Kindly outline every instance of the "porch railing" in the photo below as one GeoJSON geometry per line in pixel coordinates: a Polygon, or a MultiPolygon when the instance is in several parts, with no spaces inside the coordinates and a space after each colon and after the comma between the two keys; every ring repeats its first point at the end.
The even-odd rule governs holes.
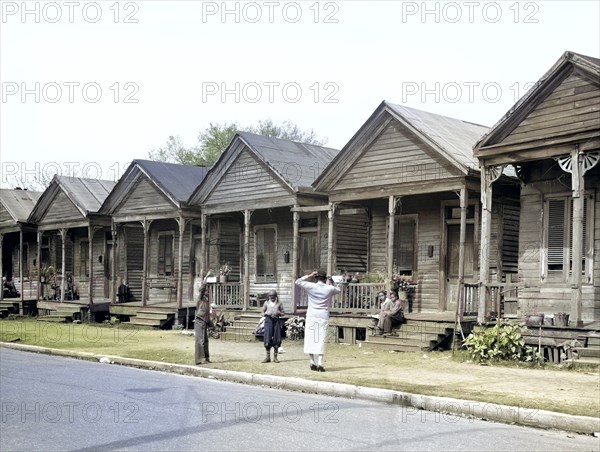
{"type": "Polygon", "coordinates": [[[331,312],[371,312],[375,313],[379,311],[377,304],[377,293],[381,291],[385,291],[385,283],[352,283],[340,285],[341,292],[333,301],[331,312]]]}
{"type": "Polygon", "coordinates": [[[478,310],[479,298],[479,284],[464,283],[463,288],[463,315],[470,316],[477,315],[478,310]]]}
{"type": "Polygon", "coordinates": [[[244,305],[241,295],[241,285],[238,281],[234,283],[209,283],[208,286],[211,303],[213,303],[220,308],[241,309],[244,305]]]}
{"type": "MultiPolygon", "coordinates": [[[[485,317],[494,319],[512,317],[516,316],[516,305],[518,284],[511,282],[494,282],[485,284],[486,292],[486,304],[485,317]]],[[[463,303],[463,315],[473,316],[478,314],[479,304],[479,291],[480,283],[471,284],[466,282],[463,287],[464,294],[463,303]]]]}

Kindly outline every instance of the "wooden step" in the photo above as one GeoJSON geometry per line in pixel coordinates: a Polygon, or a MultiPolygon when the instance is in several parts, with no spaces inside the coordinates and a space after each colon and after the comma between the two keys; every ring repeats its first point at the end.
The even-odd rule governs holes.
{"type": "Polygon", "coordinates": [[[577,353],[580,359],[581,358],[600,358],[600,348],[598,347],[587,347],[583,348],[576,348],[572,350],[577,353]]]}
{"type": "Polygon", "coordinates": [[[145,319],[164,320],[168,320],[169,318],[174,316],[174,314],[163,313],[149,312],[143,312],[139,311],[135,317],[139,319],[145,319]]]}
{"type": "Polygon", "coordinates": [[[161,320],[152,319],[148,319],[138,318],[138,316],[136,316],[136,317],[130,320],[127,324],[131,325],[146,326],[161,328],[162,324],[161,320]]]}

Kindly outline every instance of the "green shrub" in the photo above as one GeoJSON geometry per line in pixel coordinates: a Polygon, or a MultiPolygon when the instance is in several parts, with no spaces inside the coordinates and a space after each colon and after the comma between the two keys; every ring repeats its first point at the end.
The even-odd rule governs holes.
{"type": "Polygon", "coordinates": [[[477,362],[484,363],[503,360],[535,362],[538,363],[543,362],[543,358],[535,349],[525,346],[525,342],[522,333],[526,325],[499,321],[495,326],[488,328],[479,326],[474,328],[473,332],[465,339],[464,344],[471,359],[477,362]]]}

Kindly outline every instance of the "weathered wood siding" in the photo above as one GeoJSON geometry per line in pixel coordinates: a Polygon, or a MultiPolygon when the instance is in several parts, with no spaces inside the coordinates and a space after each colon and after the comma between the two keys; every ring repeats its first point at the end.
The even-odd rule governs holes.
{"type": "MultiPolygon", "coordinates": [[[[218,271],[222,264],[229,263],[232,270],[229,277],[232,282],[240,281],[243,272],[242,251],[243,238],[242,237],[243,232],[239,221],[221,221],[220,226],[220,230],[218,252],[219,260],[215,268],[218,271]]],[[[250,233],[250,241],[253,242],[253,237],[250,233]]]]}
{"type": "Polygon", "coordinates": [[[163,303],[177,302],[177,293],[176,289],[177,285],[178,259],[178,224],[173,220],[154,220],[151,225],[149,230],[148,269],[148,304],[163,303]],[[170,251],[171,255],[171,269],[168,275],[158,273],[159,257],[159,240],[162,235],[172,237],[171,247],[170,251]]]}
{"type": "Polygon", "coordinates": [[[172,203],[145,178],[141,178],[121,204],[115,211],[114,215],[118,217],[126,216],[145,215],[150,215],[153,213],[169,211],[173,209],[172,203]]]}
{"type": "MultiPolygon", "coordinates": [[[[415,206],[403,210],[403,214],[416,214],[417,241],[415,248],[417,254],[416,265],[416,280],[417,288],[413,302],[413,311],[439,311],[440,283],[439,262],[440,256],[441,236],[440,201],[436,199],[429,201],[419,198],[419,209],[415,210],[415,206]],[[428,246],[433,246],[434,253],[431,259],[428,255],[428,246]]],[[[382,204],[372,210],[371,237],[371,254],[370,258],[371,264],[369,271],[378,271],[387,275],[387,247],[388,239],[387,234],[389,218],[387,210],[382,204]]]]}
{"type": "Polygon", "coordinates": [[[63,191],[59,191],[42,217],[39,222],[40,226],[47,223],[57,223],[64,222],[69,220],[84,219],[82,214],[63,191]]]}
{"type": "Polygon", "coordinates": [[[369,271],[387,274],[387,212],[383,209],[373,208],[371,216],[372,216],[370,229],[371,231],[369,238],[370,242],[369,246],[370,250],[369,260],[370,266],[369,271]]]}
{"type": "Polygon", "coordinates": [[[593,83],[573,71],[558,87],[526,117],[513,132],[500,143],[505,144],[511,144],[524,141],[532,141],[543,140],[561,135],[573,134],[600,128],[600,91],[597,84],[593,83]]]}
{"type": "Polygon", "coordinates": [[[398,121],[393,120],[365,151],[344,176],[336,186],[336,190],[352,189],[352,190],[426,180],[438,180],[456,175],[456,170],[451,168],[447,163],[440,163],[443,159],[435,160],[433,152],[428,150],[414,138],[398,121]]]}
{"type": "Polygon", "coordinates": [[[239,203],[242,199],[246,205],[250,207],[253,201],[261,201],[267,199],[272,202],[277,199],[290,197],[290,192],[282,186],[280,181],[274,178],[274,176],[246,150],[240,153],[236,159],[219,181],[204,203],[206,205],[213,205],[223,203],[239,203]]]}
{"type": "Polygon", "coordinates": [[[141,225],[133,227],[123,227],[124,241],[124,246],[121,247],[122,254],[123,252],[125,265],[123,269],[123,276],[128,282],[132,297],[131,301],[142,301],[142,286],[143,264],[144,234],[141,225]]]}
{"type": "Polygon", "coordinates": [[[261,210],[254,213],[252,217],[252,221],[250,239],[250,293],[253,294],[267,292],[272,289],[277,290],[279,298],[283,305],[286,312],[290,314],[293,310],[292,301],[292,290],[295,279],[292,274],[292,270],[293,266],[292,261],[293,225],[292,224],[293,218],[289,208],[279,208],[269,211],[261,210]],[[276,281],[270,282],[257,282],[256,275],[256,244],[254,231],[256,226],[262,225],[275,225],[277,242],[275,252],[276,281]],[[284,253],[287,249],[290,253],[290,263],[284,263],[284,253]]]}
{"type": "MultiPolygon", "coordinates": [[[[571,297],[572,291],[570,281],[559,282],[550,278],[542,280],[542,260],[541,249],[543,245],[544,223],[544,200],[543,196],[552,193],[563,193],[567,190],[565,186],[555,181],[551,182],[547,181],[539,184],[528,184],[522,188],[519,233],[520,237],[519,248],[519,282],[523,287],[519,292],[518,308],[521,315],[538,312],[551,314],[557,312],[571,312],[571,297]]],[[[600,233],[599,218],[600,211],[599,190],[595,189],[594,259],[593,284],[584,283],[582,290],[582,317],[583,321],[600,320],[600,266],[598,261],[600,254],[600,233]]]]}

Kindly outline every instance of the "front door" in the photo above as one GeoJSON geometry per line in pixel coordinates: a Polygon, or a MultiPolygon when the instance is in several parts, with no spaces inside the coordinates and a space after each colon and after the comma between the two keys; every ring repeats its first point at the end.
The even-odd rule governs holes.
{"type": "MultiPolygon", "coordinates": [[[[320,268],[320,253],[318,243],[318,233],[316,232],[300,232],[299,236],[298,263],[298,277],[308,274],[320,268]]],[[[295,300],[296,308],[306,308],[308,305],[306,294],[299,286],[294,285],[295,293],[295,300]]]]}
{"type": "Polygon", "coordinates": [[[299,274],[298,277],[312,272],[320,268],[320,261],[317,232],[304,232],[299,234],[299,261],[298,270],[299,274]]]}
{"type": "MultiPolygon", "coordinates": [[[[458,295],[459,254],[460,242],[460,224],[449,224],[447,227],[447,251],[446,274],[446,310],[456,311],[458,295]]],[[[469,282],[473,280],[475,267],[474,226],[473,224],[467,224],[466,229],[464,259],[464,281],[469,282]]]]}

